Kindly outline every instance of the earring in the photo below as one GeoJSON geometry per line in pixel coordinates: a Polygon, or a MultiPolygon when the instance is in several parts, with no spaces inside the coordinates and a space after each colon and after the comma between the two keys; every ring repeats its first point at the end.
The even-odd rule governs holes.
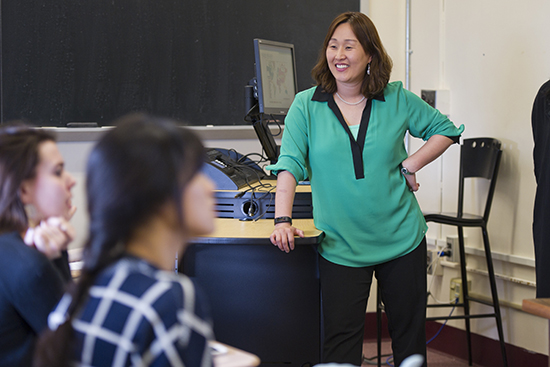
{"type": "Polygon", "coordinates": [[[370,71],[371,63],[369,62],[367,66],[367,72],[366,70],[367,75],[370,75],[370,71]]]}

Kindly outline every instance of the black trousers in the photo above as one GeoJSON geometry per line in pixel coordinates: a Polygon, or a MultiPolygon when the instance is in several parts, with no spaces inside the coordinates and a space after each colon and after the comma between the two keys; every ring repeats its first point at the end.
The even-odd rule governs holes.
{"type": "Polygon", "coordinates": [[[374,273],[381,289],[381,293],[387,315],[395,365],[399,366],[406,357],[413,354],[419,354],[426,357],[426,334],[425,330],[427,282],[426,275],[427,251],[425,238],[418,247],[409,254],[385,263],[367,267],[355,268],[334,264],[321,257],[319,262],[322,299],[324,335],[323,356],[323,363],[348,363],[358,366],[362,364],[362,350],[366,308],[374,273]]]}

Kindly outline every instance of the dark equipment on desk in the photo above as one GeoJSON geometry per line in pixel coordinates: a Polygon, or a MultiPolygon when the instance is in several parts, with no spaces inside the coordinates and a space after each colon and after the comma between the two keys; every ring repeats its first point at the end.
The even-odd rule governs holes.
{"type": "MultiPolygon", "coordinates": [[[[253,192],[252,190],[247,192],[225,191],[216,191],[214,195],[216,200],[216,216],[219,218],[235,218],[243,220],[269,219],[273,219],[275,215],[275,191],[259,191],[253,192]]],[[[295,219],[308,218],[312,218],[313,207],[311,197],[311,192],[296,192],[292,208],[292,217],[295,219]]]]}
{"type": "Polygon", "coordinates": [[[206,163],[203,168],[203,172],[211,179],[215,182],[217,190],[236,190],[249,187],[252,184],[265,178],[267,174],[255,163],[236,152],[224,149],[216,148],[206,150],[206,163]]]}
{"type": "MultiPolygon", "coordinates": [[[[216,216],[220,218],[232,218],[244,220],[273,219],[275,212],[275,179],[267,176],[263,170],[252,161],[235,151],[217,148],[207,150],[206,163],[203,168],[203,173],[215,182],[216,188],[214,193],[216,202],[216,216]]],[[[313,209],[310,191],[303,191],[297,190],[292,209],[292,217],[297,219],[302,218],[311,218],[313,209]]]]}

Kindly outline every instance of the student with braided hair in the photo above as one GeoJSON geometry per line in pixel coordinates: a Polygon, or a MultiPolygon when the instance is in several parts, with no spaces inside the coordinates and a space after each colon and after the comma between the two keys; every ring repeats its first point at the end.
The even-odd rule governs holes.
{"type": "Polygon", "coordinates": [[[72,290],[65,294],[48,320],[50,330],[40,340],[35,358],[35,366],[184,366],[189,367],[212,366],[212,359],[208,341],[213,338],[212,327],[204,296],[186,276],[174,273],[175,253],[182,254],[189,238],[211,232],[214,224],[213,183],[199,171],[204,161],[204,149],[199,139],[189,130],[177,126],[172,122],[143,115],[129,115],[119,121],[114,129],[105,134],[92,151],[88,162],[86,183],[90,228],[89,237],[84,249],[84,265],[80,280],[72,290]]]}

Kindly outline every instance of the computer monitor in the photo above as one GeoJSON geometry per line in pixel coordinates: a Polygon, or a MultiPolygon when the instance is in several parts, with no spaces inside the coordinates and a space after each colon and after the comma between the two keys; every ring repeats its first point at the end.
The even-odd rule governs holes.
{"type": "Polygon", "coordinates": [[[297,89],[297,84],[295,60],[294,46],[291,44],[260,39],[254,39],[255,63],[255,78],[245,87],[245,103],[246,119],[252,123],[259,140],[269,160],[274,163],[278,160],[279,150],[269,127],[269,123],[278,121],[278,117],[286,115],[294,99],[297,89]]]}
{"type": "Polygon", "coordinates": [[[290,44],[260,39],[254,39],[255,63],[255,74],[256,78],[255,95],[258,100],[260,114],[261,113],[277,115],[286,115],[297,91],[297,84],[294,45],[290,44]]]}

